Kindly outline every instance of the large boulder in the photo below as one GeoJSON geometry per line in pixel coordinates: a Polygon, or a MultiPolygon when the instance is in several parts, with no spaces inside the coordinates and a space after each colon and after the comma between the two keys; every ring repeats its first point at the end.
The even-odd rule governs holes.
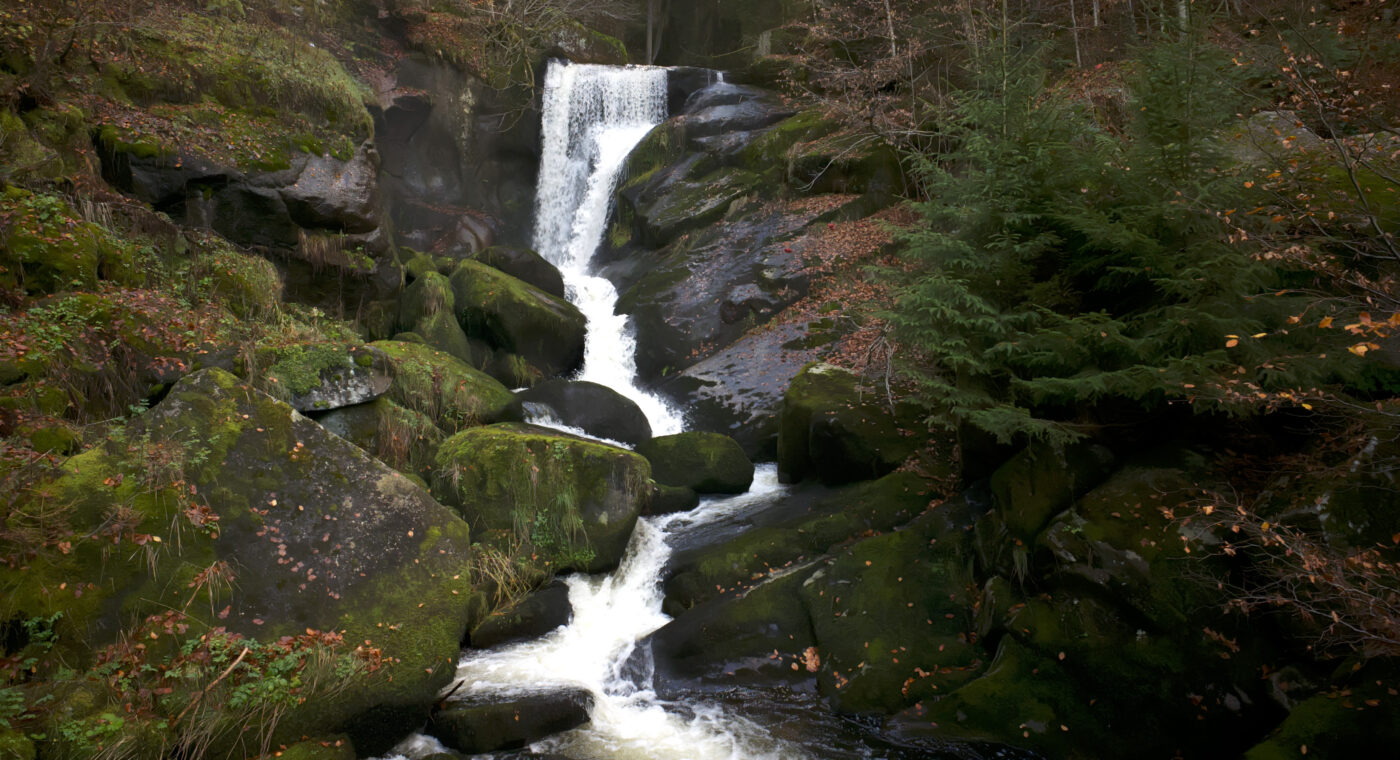
{"type": "Polygon", "coordinates": [[[468,338],[456,319],[455,296],[447,277],[436,271],[422,271],[408,286],[399,300],[397,324],[400,330],[420,336],[424,343],[447,353],[478,369],[484,369],[494,357],[494,352],[483,341],[468,338]]]}
{"type": "Polygon", "coordinates": [[[645,414],[635,402],[610,388],[597,383],[586,381],[550,379],[517,394],[528,413],[550,416],[566,425],[581,429],[591,435],[636,446],[652,436],[651,426],[645,414]]]}
{"type": "Polygon", "coordinates": [[[742,595],[713,599],[680,615],[644,640],[643,646],[649,646],[655,665],[655,687],[661,697],[698,688],[732,688],[736,685],[786,686],[812,689],[816,665],[808,669],[809,653],[815,644],[810,619],[799,595],[803,584],[817,568],[809,562],[784,575],[760,583],[742,595]]]}
{"type": "Polygon", "coordinates": [[[517,540],[529,544],[542,563],[555,570],[575,569],[596,573],[619,563],[636,521],[651,497],[650,466],[644,458],[627,450],[528,425],[508,423],[465,430],[443,442],[439,448],[433,481],[434,491],[447,502],[457,506],[468,521],[482,529],[513,532],[517,540]]]}
{"type": "Polygon", "coordinates": [[[456,317],[469,337],[481,338],[502,351],[522,356],[548,375],[564,374],[575,369],[582,363],[587,320],[576,307],[529,284],[476,261],[462,261],[450,278],[455,298],[456,317]]]}
{"type": "Polygon", "coordinates": [[[564,298],[565,294],[563,278],[558,268],[545,259],[538,253],[530,249],[499,245],[486,248],[474,255],[476,260],[521,280],[555,297],[564,298]]]}
{"type": "MultiPolygon", "coordinates": [[[[720,595],[746,591],[757,582],[828,553],[838,546],[861,536],[890,531],[914,519],[927,508],[934,494],[930,484],[912,473],[894,473],[876,481],[849,486],[833,494],[809,500],[799,500],[782,515],[766,524],[751,526],[722,541],[699,546],[677,548],[665,586],[667,611],[673,615],[720,595]]],[[[954,514],[963,508],[962,502],[941,505],[938,509],[954,514]]]]}
{"type": "Polygon", "coordinates": [[[587,723],[594,696],[584,688],[573,688],[556,691],[515,695],[503,698],[469,698],[450,702],[435,713],[426,731],[451,748],[472,755],[504,750],[523,748],[530,743],[587,723]]]}
{"type": "MultiPolygon", "coordinates": [[[[464,571],[470,559],[469,526],[405,477],[276,400],[220,370],[204,370],[179,381],[164,401],[136,420],[125,434],[69,460],[55,486],[80,531],[66,552],[26,569],[21,585],[4,578],[8,609],[29,618],[62,613],[63,631],[82,631],[65,646],[96,646],[112,640],[132,620],[173,611],[193,619],[201,631],[213,626],[267,642],[315,631],[332,632],[382,653],[381,675],[355,681],[346,689],[291,707],[279,726],[280,735],[323,734],[344,727],[364,752],[386,750],[397,734],[419,724],[452,674],[463,634],[482,603],[464,571]],[[124,514],[119,531],[107,531],[116,513],[124,514]]],[[[85,656],[79,648],[69,653],[79,663],[85,656]]]]}
{"type": "Polygon", "coordinates": [[[392,368],[393,380],[387,393],[388,397],[405,408],[425,415],[445,431],[451,433],[469,426],[521,419],[518,400],[506,387],[491,377],[454,357],[423,344],[398,341],[379,341],[371,345],[385,353],[392,368]]]}
{"type": "Polygon", "coordinates": [[[470,645],[475,648],[489,648],[516,641],[541,637],[568,623],[572,617],[572,608],[569,598],[569,585],[561,580],[556,580],[544,588],[531,593],[502,609],[495,610],[470,631],[470,645]]]}
{"type": "Polygon", "coordinates": [[[974,643],[973,596],[966,537],[959,531],[951,531],[936,509],[902,530],[862,540],[837,556],[833,563],[814,574],[802,587],[802,600],[809,612],[821,662],[818,680],[821,691],[839,710],[860,713],[892,713],[922,698],[940,695],[976,676],[983,668],[983,649],[974,643]]]}
{"type": "Polygon", "coordinates": [[[378,156],[372,144],[366,142],[358,147],[347,161],[331,155],[309,154],[294,182],[278,190],[292,219],[301,227],[333,229],[348,233],[368,233],[380,226],[381,207],[377,180],[378,156]]]}
{"type": "Polygon", "coordinates": [[[403,407],[388,398],[379,398],[372,402],[341,408],[313,416],[317,422],[334,434],[358,446],[389,466],[414,478],[422,485],[426,485],[425,478],[430,475],[437,446],[447,436],[425,414],[403,407]]]}
{"type": "Polygon", "coordinates": [[[693,431],[650,439],[637,445],[636,451],[650,461],[654,480],[668,486],[689,488],[697,493],[737,494],[747,491],[754,478],[754,467],[736,441],[722,434],[693,431]]]}
{"type": "Polygon", "coordinates": [[[814,476],[829,485],[878,477],[893,470],[928,441],[925,419],[929,413],[919,405],[907,400],[894,402],[849,371],[829,364],[820,363],[807,366],[795,377],[785,393],[779,419],[778,462],[780,479],[792,482],[814,476]]]}

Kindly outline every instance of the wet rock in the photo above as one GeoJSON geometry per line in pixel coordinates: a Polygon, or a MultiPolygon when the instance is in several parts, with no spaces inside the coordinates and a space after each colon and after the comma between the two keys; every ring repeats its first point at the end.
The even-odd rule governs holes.
{"type": "Polygon", "coordinates": [[[554,692],[451,702],[434,714],[426,729],[428,733],[454,749],[471,755],[502,750],[521,748],[530,743],[587,723],[593,703],[593,695],[585,689],[568,689],[554,692]]]}
{"type": "Polygon", "coordinates": [[[754,477],[754,467],[735,440],[721,434],[701,432],[686,432],[652,439],[639,443],[635,450],[651,462],[653,478],[660,484],[689,488],[697,493],[736,494],[747,491],[754,477]]]}
{"type": "Polygon", "coordinates": [[[651,497],[650,466],[644,458],[627,450],[566,435],[545,428],[509,423],[465,430],[440,444],[433,480],[434,492],[482,529],[514,531],[517,539],[528,543],[541,562],[556,570],[574,569],[595,572],[617,566],[636,521],[651,497]]]}
{"type": "Polygon", "coordinates": [[[345,407],[324,413],[314,414],[314,419],[329,431],[359,447],[391,467],[421,480],[430,475],[437,446],[446,436],[426,415],[403,407],[386,397],[382,397],[372,402],[345,407]]]}
{"type": "Polygon", "coordinates": [[[694,491],[688,488],[658,484],[653,494],[650,504],[644,514],[651,515],[661,515],[690,510],[699,505],[699,495],[694,491]]]}
{"type": "Polygon", "coordinates": [[[912,401],[889,402],[883,393],[865,385],[854,373],[828,364],[813,364],[803,369],[785,392],[779,420],[778,461],[780,477],[787,483],[814,476],[829,485],[877,477],[893,470],[927,441],[925,418],[928,412],[912,401]]]}
{"type": "Polygon", "coordinates": [[[476,254],[474,259],[517,278],[553,296],[560,298],[565,298],[564,282],[558,269],[533,250],[506,246],[490,246],[476,254]]]}
{"type": "Polygon", "coordinates": [[[519,355],[548,375],[559,375],[576,369],[582,363],[587,320],[572,304],[476,261],[462,261],[450,278],[455,298],[456,316],[467,335],[485,340],[498,350],[519,355]]]}
{"type": "Polygon", "coordinates": [[[675,374],[733,343],[752,328],[766,323],[782,309],[807,293],[807,279],[800,255],[783,241],[789,240],[819,215],[814,211],[793,213],[783,205],[763,205],[754,203],[724,222],[702,230],[644,259],[623,259],[604,271],[620,288],[617,312],[631,315],[637,336],[637,365],[640,378],[653,382],[675,374]],[[732,303],[728,309],[720,308],[727,300],[732,303]]]}
{"type": "Polygon", "coordinates": [[[517,394],[527,411],[538,413],[546,411],[563,424],[581,429],[591,435],[636,446],[651,437],[652,431],[644,412],[633,401],[608,387],[593,382],[553,379],[545,381],[517,394]]]}
{"type": "Polygon", "coordinates": [[[812,688],[813,671],[807,668],[806,652],[816,644],[799,592],[804,581],[817,569],[814,564],[798,566],[785,575],[763,583],[739,596],[715,599],[684,612],[643,641],[642,646],[650,646],[655,664],[655,685],[660,696],[707,687],[731,688],[737,684],[770,686],[776,684],[812,688]]]}
{"type": "Polygon", "coordinates": [[[796,345],[807,333],[807,327],[799,322],[773,324],[767,329],[749,332],[731,344],[661,382],[658,390],[676,400],[678,406],[687,410],[687,423],[694,429],[723,433],[734,438],[750,458],[770,460],[776,458],[779,412],[784,392],[803,367],[818,358],[819,348],[796,345]]]}
{"type": "Polygon", "coordinates": [[[572,617],[568,584],[561,580],[556,580],[545,588],[530,594],[509,607],[495,611],[470,632],[470,643],[473,648],[489,648],[516,641],[539,638],[568,623],[572,617]]]}

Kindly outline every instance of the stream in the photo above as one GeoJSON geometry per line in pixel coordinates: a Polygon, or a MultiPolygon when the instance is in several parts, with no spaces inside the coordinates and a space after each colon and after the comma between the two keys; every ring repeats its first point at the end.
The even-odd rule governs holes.
{"type": "MultiPolygon", "coordinates": [[[[743,525],[747,515],[779,507],[791,489],[779,485],[774,465],[760,465],[749,492],[737,496],[706,499],[688,513],[640,518],[620,567],[609,576],[574,575],[567,580],[573,616],[568,624],[539,639],[490,650],[467,650],[459,663],[454,698],[479,699],[584,687],[595,699],[588,724],[533,744],[529,752],[587,760],[794,760],[836,758],[977,757],[960,751],[940,752],[914,751],[871,744],[865,732],[832,715],[813,694],[732,689],[693,694],[678,702],[659,698],[653,689],[650,653],[637,644],[670,620],[662,611],[662,581],[673,547],[684,544],[686,535],[726,529],[725,522],[743,525]]],[[[656,436],[683,431],[681,412],[635,384],[634,342],[626,316],[613,314],[618,293],[609,281],[590,273],[590,263],[606,227],[613,191],[628,154],[654,126],[666,119],[667,69],[656,67],[619,67],[551,62],[547,73],[542,121],[543,145],[534,234],[535,248],[562,271],[568,297],[589,319],[584,364],[576,378],[606,385],[635,401],[646,414],[656,436]]],[[[433,738],[418,733],[397,747],[391,760],[419,759],[446,749],[433,738]]],[[[486,757],[530,757],[508,753],[486,757]]]]}

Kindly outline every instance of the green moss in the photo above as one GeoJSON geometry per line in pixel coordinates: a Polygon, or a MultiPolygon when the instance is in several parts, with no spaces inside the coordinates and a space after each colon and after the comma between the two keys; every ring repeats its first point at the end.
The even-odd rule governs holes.
{"type": "Polygon", "coordinates": [[[279,309],[283,284],[275,265],[261,257],[236,251],[221,241],[217,241],[195,257],[190,273],[203,293],[224,303],[234,315],[247,320],[264,320],[275,316],[279,309]]]}
{"type": "Polygon", "coordinates": [[[130,263],[135,254],[132,248],[122,244],[97,225],[83,221],[80,216],[66,201],[55,195],[37,194],[9,186],[0,197],[0,219],[6,220],[5,229],[0,235],[0,289],[22,289],[32,293],[52,293],[67,290],[94,287],[99,279],[113,279],[130,285],[135,278],[130,263]]]}
{"type": "Polygon", "coordinates": [[[322,343],[277,348],[259,356],[259,363],[268,366],[265,376],[266,387],[276,395],[302,396],[321,386],[323,373],[352,366],[353,362],[350,347],[335,343],[322,343]]]}
{"type": "Polygon", "coordinates": [[[508,353],[520,354],[549,374],[567,372],[581,363],[586,321],[576,307],[531,285],[479,262],[467,260],[460,263],[450,279],[454,295],[457,320],[469,337],[479,338],[508,353]]]}
{"type": "Polygon", "coordinates": [[[752,528],[721,546],[707,552],[691,563],[678,567],[666,586],[668,602],[674,607],[689,608],[714,597],[719,589],[744,588],[794,563],[820,556],[839,544],[861,535],[889,531],[912,520],[926,509],[931,497],[930,485],[913,473],[894,473],[879,480],[849,487],[813,506],[810,512],[775,525],[752,528]]]}
{"type": "Polygon", "coordinates": [[[634,449],[651,463],[654,478],[660,483],[689,488],[698,493],[744,493],[753,480],[754,468],[737,442],[727,436],[715,433],[690,432],[648,439],[634,449]]]}
{"type": "Polygon", "coordinates": [[[463,431],[440,444],[433,481],[435,493],[445,502],[457,505],[467,519],[484,530],[512,530],[518,540],[529,544],[554,569],[599,570],[619,560],[636,519],[650,498],[650,466],[644,458],[627,450],[561,435],[545,429],[515,424],[500,424],[463,431]]]}
{"type": "Polygon", "coordinates": [[[380,341],[371,345],[384,351],[393,366],[394,379],[388,394],[391,399],[407,409],[424,414],[447,432],[454,432],[469,426],[519,418],[519,407],[513,394],[502,384],[460,360],[426,345],[396,341],[380,341]]]}

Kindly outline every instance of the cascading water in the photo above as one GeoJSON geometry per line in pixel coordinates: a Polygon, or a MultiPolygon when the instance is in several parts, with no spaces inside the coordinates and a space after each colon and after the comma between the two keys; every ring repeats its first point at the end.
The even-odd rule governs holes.
{"type": "MultiPolygon", "coordinates": [[[[751,491],[738,497],[706,500],[691,513],[639,519],[621,567],[609,577],[572,576],[568,581],[573,620],[544,638],[494,650],[468,652],[459,664],[457,696],[475,697],[583,686],[594,695],[589,724],[541,742],[536,749],[576,758],[670,760],[791,760],[809,756],[799,746],[774,738],[769,730],[724,707],[699,701],[674,706],[657,698],[648,677],[632,678],[623,669],[638,642],[669,620],[662,612],[661,574],[671,552],[667,537],[769,503],[783,495],[773,465],[759,467],[751,491]]],[[[561,269],[569,297],[587,316],[589,328],[581,378],[606,385],[638,402],[657,436],[681,431],[682,419],[663,400],[635,386],[634,344],[624,317],[613,314],[617,293],[609,281],[588,273],[589,262],[600,243],[617,177],[629,152],[666,114],[666,69],[549,64],[544,95],[543,150],[536,213],[535,245],[539,252],[561,269]]],[[[417,758],[442,748],[434,740],[418,735],[399,747],[399,753],[417,758]]]]}
{"type": "Polygon", "coordinates": [[[613,313],[618,295],[611,282],[589,272],[592,257],[602,241],[616,181],[629,153],[653,127],[666,118],[667,70],[656,67],[618,67],[551,62],[546,76],[542,123],[543,146],[536,202],[535,248],[561,270],[569,299],[583,312],[588,321],[584,363],[578,378],[606,385],[635,401],[646,415],[656,436],[682,431],[681,416],[658,397],[635,386],[635,345],[624,316],[613,313]]]}

